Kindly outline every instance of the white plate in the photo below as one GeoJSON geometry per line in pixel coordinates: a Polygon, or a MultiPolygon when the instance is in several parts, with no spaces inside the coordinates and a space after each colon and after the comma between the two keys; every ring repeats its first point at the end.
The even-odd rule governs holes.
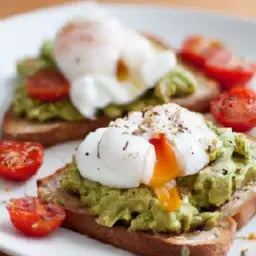
{"type": "MultiPolygon", "coordinates": [[[[152,6],[128,5],[106,5],[107,9],[127,24],[141,31],[147,31],[155,33],[176,47],[187,34],[200,33],[222,39],[232,46],[236,53],[249,59],[256,60],[256,22],[252,21],[200,12],[152,6]]],[[[8,18],[0,23],[0,32],[1,36],[0,45],[0,119],[8,105],[14,82],[16,61],[25,56],[36,55],[41,42],[45,39],[53,37],[57,29],[70,18],[83,15],[86,10],[87,3],[76,3],[72,5],[46,9],[35,12],[8,18]]],[[[54,256],[58,255],[67,256],[108,256],[132,255],[126,252],[101,243],[67,230],[60,229],[49,237],[42,239],[30,239],[26,238],[14,230],[9,221],[4,205],[0,206],[0,250],[12,255],[33,256],[54,256]]],[[[44,177],[55,169],[62,166],[71,159],[71,154],[78,142],[73,142],[47,149],[45,162],[37,176],[44,177]]],[[[13,184],[0,179],[0,202],[11,197],[27,194],[32,196],[35,192],[35,184],[36,176],[26,184],[13,184]],[[11,189],[10,193],[5,191],[6,187],[11,189]]],[[[256,241],[248,241],[236,240],[228,256],[239,256],[242,248],[249,248],[247,256],[255,256],[256,246],[256,241]]],[[[247,235],[251,232],[255,231],[256,219],[252,220],[238,235],[247,235]]]]}

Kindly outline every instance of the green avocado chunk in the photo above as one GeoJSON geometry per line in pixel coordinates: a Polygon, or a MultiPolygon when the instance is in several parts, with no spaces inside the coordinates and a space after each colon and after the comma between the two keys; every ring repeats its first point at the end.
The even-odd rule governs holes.
{"type": "Polygon", "coordinates": [[[21,60],[18,62],[16,67],[18,75],[23,78],[32,76],[32,75],[41,70],[50,69],[52,69],[52,66],[46,60],[38,58],[26,58],[22,60],[21,60]]]}
{"type": "Polygon", "coordinates": [[[218,207],[229,201],[234,191],[242,188],[252,182],[256,179],[256,145],[248,140],[244,135],[232,132],[231,129],[226,128],[222,129],[209,125],[217,134],[222,144],[221,152],[218,152],[217,156],[209,165],[203,168],[197,175],[181,177],[176,180],[183,202],[181,208],[172,212],[168,212],[160,203],[150,188],[143,185],[137,188],[126,189],[110,188],[82,177],[74,161],[68,169],[62,181],[61,188],[68,193],[75,194],[79,196],[81,203],[88,207],[91,214],[95,216],[98,223],[105,226],[110,227],[120,223],[127,226],[130,231],[140,230],[158,232],[172,232],[176,233],[187,232],[202,227],[215,225],[221,216],[218,211],[218,207]]]}
{"type": "Polygon", "coordinates": [[[154,89],[154,93],[157,98],[162,102],[160,103],[168,103],[171,97],[175,96],[176,97],[182,96],[189,95],[194,93],[197,87],[197,82],[194,77],[192,73],[180,66],[176,66],[175,68],[164,77],[159,80],[154,89]]]}
{"type": "Polygon", "coordinates": [[[22,78],[25,78],[31,76],[37,72],[41,70],[49,69],[51,70],[56,69],[56,65],[53,54],[53,42],[49,40],[45,41],[41,47],[39,57],[35,58],[25,58],[19,61],[18,62],[16,66],[17,71],[18,75],[22,78]]]}
{"type": "Polygon", "coordinates": [[[214,207],[218,207],[230,200],[234,191],[240,189],[250,182],[254,181],[256,178],[256,150],[255,143],[250,142],[244,135],[232,132],[232,130],[228,128],[215,128],[215,130],[222,142],[222,151],[218,158],[205,168],[200,171],[198,175],[185,177],[178,179],[178,184],[185,189],[189,189],[191,193],[190,196],[190,202],[198,208],[208,209],[214,207]]]}
{"type": "Polygon", "coordinates": [[[56,65],[53,53],[53,46],[54,44],[52,40],[46,40],[42,45],[40,51],[40,58],[46,60],[47,62],[53,64],[51,65],[56,65]]]}
{"type": "Polygon", "coordinates": [[[58,119],[68,121],[77,121],[85,119],[75,107],[74,107],[69,99],[55,102],[42,102],[38,100],[33,99],[28,96],[23,85],[17,87],[15,91],[13,103],[13,107],[15,114],[19,116],[23,116],[30,120],[38,120],[41,122],[50,121],[48,120],[58,119]]]}

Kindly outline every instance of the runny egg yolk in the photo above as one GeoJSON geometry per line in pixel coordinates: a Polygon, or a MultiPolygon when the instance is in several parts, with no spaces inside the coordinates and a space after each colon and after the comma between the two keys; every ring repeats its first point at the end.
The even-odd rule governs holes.
{"type": "Polygon", "coordinates": [[[128,68],[124,61],[121,59],[119,59],[117,63],[116,70],[116,77],[119,82],[125,82],[129,81],[132,82],[135,87],[140,88],[144,86],[134,79],[134,78],[131,73],[130,73],[128,68]]]}
{"type": "Polygon", "coordinates": [[[123,81],[127,81],[129,77],[129,72],[127,67],[122,59],[119,59],[117,64],[116,75],[117,79],[122,82],[123,81]]]}
{"type": "Polygon", "coordinates": [[[173,187],[174,188],[168,188],[164,186],[162,187],[156,187],[155,186],[154,191],[158,199],[164,207],[165,208],[169,211],[174,211],[180,208],[182,202],[178,191],[177,188],[173,187]]]}
{"type": "Polygon", "coordinates": [[[179,164],[174,151],[172,147],[168,141],[165,134],[159,133],[150,138],[150,143],[154,145],[156,154],[156,162],[154,167],[154,171],[150,183],[157,197],[163,206],[169,211],[174,211],[180,208],[182,202],[178,191],[176,187],[169,187],[166,185],[176,178],[182,175],[183,171],[179,164]]]}

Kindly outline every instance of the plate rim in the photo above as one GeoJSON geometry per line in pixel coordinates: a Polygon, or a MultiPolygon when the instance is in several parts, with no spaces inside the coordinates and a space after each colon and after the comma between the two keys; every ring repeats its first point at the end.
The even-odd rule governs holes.
{"type": "MultiPolygon", "coordinates": [[[[221,19],[224,23],[225,21],[234,22],[240,22],[248,24],[253,24],[253,26],[256,26],[256,19],[244,17],[239,15],[219,13],[215,11],[196,9],[197,8],[190,9],[183,7],[175,7],[171,5],[165,4],[152,4],[130,3],[113,3],[107,2],[109,3],[98,3],[104,7],[112,7],[125,8],[127,7],[131,9],[136,8],[143,10],[155,10],[159,11],[167,9],[167,11],[179,12],[183,14],[183,15],[188,14],[200,15],[202,18],[207,17],[211,19],[221,19]]],[[[5,25],[9,23],[17,22],[17,20],[21,19],[32,18],[38,15],[47,15],[47,12],[52,11],[63,11],[66,9],[85,4],[90,3],[89,1],[78,1],[74,2],[62,4],[58,4],[48,7],[41,8],[19,14],[14,14],[4,18],[0,19],[0,27],[5,25]]],[[[17,255],[24,256],[24,254],[18,252],[13,248],[7,246],[3,246],[0,242],[0,248],[1,252],[6,253],[12,255],[17,255]]]]}

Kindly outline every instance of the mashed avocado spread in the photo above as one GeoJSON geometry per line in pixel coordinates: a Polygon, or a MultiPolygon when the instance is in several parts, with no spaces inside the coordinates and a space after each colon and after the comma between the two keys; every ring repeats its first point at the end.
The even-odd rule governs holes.
{"type": "Polygon", "coordinates": [[[218,129],[209,125],[217,134],[223,145],[222,149],[216,153],[211,163],[196,175],[179,178],[176,181],[183,200],[182,206],[179,210],[172,212],[167,212],[161,205],[151,189],[145,186],[140,186],[139,188],[125,189],[110,188],[84,178],[80,174],[74,161],[70,167],[69,167],[60,187],[68,193],[73,194],[78,196],[82,204],[89,207],[90,213],[96,217],[99,224],[110,227],[118,223],[125,225],[132,231],[139,230],[161,232],[174,232],[176,233],[187,232],[199,227],[215,225],[221,215],[217,208],[230,200],[234,191],[243,187],[253,181],[256,177],[256,171],[255,167],[256,161],[256,146],[240,134],[232,133],[231,129],[218,129]]]}
{"type": "Polygon", "coordinates": [[[83,120],[84,118],[76,108],[74,107],[69,99],[55,102],[45,102],[43,103],[38,100],[33,99],[28,96],[24,87],[22,85],[16,88],[15,93],[13,104],[13,108],[15,112],[18,116],[24,116],[28,119],[35,120],[42,122],[54,119],[59,119],[69,121],[74,121],[83,120]]]}
{"type": "MultiPolygon", "coordinates": [[[[110,105],[98,111],[98,116],[104,115],[113,118],[119,117],[130,111],[138,111],[147,106],[151,106],[165,103],[169,101],[170,97],[180,97],[193,94],[197,87],[197,83],[192,73],[179,66],[177,67],[166,75],[166,76],[159,80],[154,88],[149,90],[142,96],[131,103],[126,105],[110,105]]],[[[31,98],[27,95],[25,87],[19,84],[14,96],[14,111],[19,116],[24,116],[29,119],[37,120],[42,122],[54,119],[58,119],[70,121],[80,120],[84,118],[72,104],[70,100],[48,103],[38,101],[31,98]]],[[[39,58],[27,58],[17,63],[17,72],[23,82],[28,77],[40,70],[49,69],[57,69],[55,61],[52,52],[52,41],[46,41],[41,48],[39,58]]]]}

